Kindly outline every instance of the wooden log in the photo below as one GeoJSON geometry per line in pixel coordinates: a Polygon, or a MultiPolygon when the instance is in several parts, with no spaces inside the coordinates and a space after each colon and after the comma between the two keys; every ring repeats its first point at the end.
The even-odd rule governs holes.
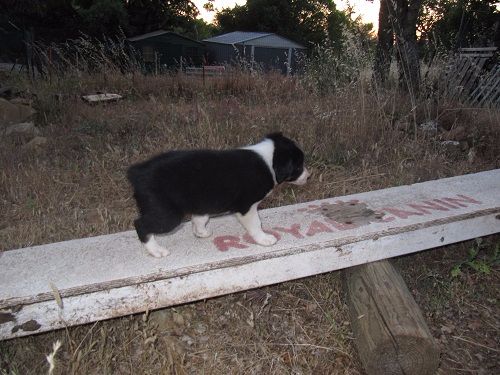
{"type": "Polygon", "coordinates": [[[345,271],[345,284],[348,294],[348,299],[353,331],[356,338],[356,344],[360,358],[367,373],[387,375],[391,374],[420,375],[436,373],[439,363],[439,350],[428,328],[421,312],[401,276],[387,259],[351,268],[345,271]]]}

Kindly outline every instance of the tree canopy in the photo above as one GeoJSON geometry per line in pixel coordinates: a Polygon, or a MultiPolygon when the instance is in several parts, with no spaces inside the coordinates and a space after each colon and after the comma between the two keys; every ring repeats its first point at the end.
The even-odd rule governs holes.
{"type": "Polygon", "coordinates": [[[421,34],[421,40],[427,42],[432,49],[440,49],[446,51],[464,47],[477,47],[493,45],[500,47],[500,14],[496,7],[497,0],[423,0],[422,10],[419,17],[418,29],[421,34]]]}
{"type": "Polygon", "coordinates": [[[329,38],[338,38],[342,28],[349,21],[344,13],[337,10],[333,0],[247,0],[246,4],[232,8],[226,8],[215,15],[216,24],[221,32],[242,31],[254,31],[273,32],[301,43],[307,46],[320,43],[329,38]]]}
{"type": "Polygon", "coordinates": [[[196,35],[196,27],[200,28],[203,26],[197,18],[200,12],[191,0],[49,0],[32,2],[32,0],[3,0],[0,4],[0,25],[13,25],[20,29],[34,29],[38,38],[49,41],[57,41],[75,37],[82,33],[95,37],[112,37],[118,34],[136,35],[160,29],[174,30],[187,34],[196,35]]]}
{"type": "MultiPolygon", "coordinates": [[[[199,10],[191,0],[46,0],[42,1],[22,0],[1,0],[0,5],[0,24],[2,28],[14,26],[20,30],[34,30],[36,39],[51,42],[56,42],[76,37],[83,33],[97,38],[121,35],[133,36],[159,29],[174,31],[196,39],[202,39],[215,34],[239,30],[273,32],[301,43],[308,47],[328,43],[341,46],[343,38],[343,30],[347,29],[365,38],[369,36],[372,27],[361,24],[360,20],[352,20],[349,12],[336,9],[335,0],[248,0],[244,5],[218,10],[214,9],[213,0],[207,0],[203,7],[208,10],[215,11],[215,25],[208,24],[199,17],[199,10]]],[[[411,9],[408,4],[419,4],[417,27],[420,41],[424,41],[433,48],[451,49],[466,46],[499,44],[500,34],[500,19],[495,0],[391,0],[391,4],[400,4],[393,9],[402,9],[401,17],[411,9]]],[[[392,36],[385,41],[392,44],[392,36]]],[[[395,23],[386,17],[385,22],[395,23]]],[[[382,0],[382,4],[390,3],[382,0]]]]}
{"type": "MultiPolygon", "coordinates": [[[[200,39],[214,34],[238,30],[249,31],[264,31],[277,33],[308,46],[319,44],[328,39],[339,42],[343,29],[354,24],[347,13],[337,10],[333,0],[249,0],[244,5],[220,10],[215,14],[215,25],[210,25],[198,17],[200,11],[191,0],[48,0],[41,2],[34,2],[30,0],[3,0],[0,5],[0,24],[12,24],[21,29],[34,29],[37,38],[48,41],[58,41],[75,37],[82,33],[99,38],[105,36],[110,37],[123,33],[129,36],[137,35],[160,29],[175,31],[191,37],[200,39]]],[[[212,0],[207,0],[204,9],[215,11],[212,0]]],[[[365,33],[370,32],[365,27],[365,33]]]]}

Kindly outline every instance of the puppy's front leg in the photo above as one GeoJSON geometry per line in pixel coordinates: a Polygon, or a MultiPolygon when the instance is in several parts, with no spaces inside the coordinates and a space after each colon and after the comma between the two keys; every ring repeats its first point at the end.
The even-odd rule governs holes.
{"type": "Polygon", "coordinates": [[[201,215],[192,215],[192,226],[194,235],[200,238],[204,238],[212,236],[212,232],[206,228],[206,226],[209,220],[209,216],[207,215],[199,216],[201,215]]]}
{"type": "Polygon", "coordinates": [[[153,256],[158,258],[168,256],[170,253],[170,251],[158,244],[155,239],[154,234],[153,236],[152,234],[148,236],[148,240],[147,241],[144,245],[148,252],[153,256]]]}
{"type": "Polygon", "coordinates": [[[257,202],[251,206],[248,212],[244,215],[236,213],[238,219],[244,228],[248,231],[249,235],[253,238],[256,243],[263,246],[270,246],[275,244],[277,240],[273,235],[267,234],[262,230],[261,222],[258,214],[257,207],[260,202],[257,202]]]}

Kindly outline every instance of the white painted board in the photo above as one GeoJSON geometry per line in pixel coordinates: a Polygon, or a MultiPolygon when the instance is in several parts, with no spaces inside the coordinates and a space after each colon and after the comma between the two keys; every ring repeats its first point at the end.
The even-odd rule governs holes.
{"type": "Polygon", "coordinates": [[[255,246],[234,217],[229,216],[212,219],[208,224],[214,233],[212,238],[202,239],[192,236],[190,223],[186,223],[174,233],[160,238],[159,242],[171,250],[171,255],[160,259],[149,256],[142,248],[133,231],[8,251],[0,253],[0,340],[173,305],[276,283],[414,252],[500,232],[500,169],[474,174],[282,207],[261,211],[262,226],[280,239],[273,247],[255,246]],[[62,297],[62,309],[57,302],[56,293],[62,297]]]}
{"type": "Polygon", "coordinates": [[[82,96],[82,99],[90,103],[106,102],[120,100],[118,99],[122,99],[122,96],[118,94],[108,93],[105,93],[101,94],[94,94],[82,96]]]}

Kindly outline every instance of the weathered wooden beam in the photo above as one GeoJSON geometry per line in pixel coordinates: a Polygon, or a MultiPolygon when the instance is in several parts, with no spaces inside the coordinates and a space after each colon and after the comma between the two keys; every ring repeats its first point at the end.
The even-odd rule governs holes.
{"type": "Polygon", "coordinates": [[[183,225],[175,233],[159,238],[161,244],[171,250],[171,255],[164,258],[154,258],[146,254],[133,231],[0,252],[0,339],[6,339],[174,305],[336,270],[500,232],[500,170],[485,172],[341,197],[264,210],[260,211],[263,227],[280,240],[271,247],[256,246],[233,216],[214,218],[207,224],[214,234],[211,238],[201,239],[193,236],[190,222],[183,225]]]}
{"type": "Polygon", "coordinates": [[[82,99],[87,102],[90,103],[108,102],[115,101],[122,99],[122,96],[118,94],[108,93],[105,93],[101,94],[94,94],[82,96],[82,99]]]}
{"type": "Polygon", "coordinates": [[[355,340],[359,356],[368,375],[418,375],[435,374],[439,365],[439,349],[426,324],[424,317],[402,278],[389,261],[384,260],[350,268],[344,271],[345,285],[355,340]]]}

